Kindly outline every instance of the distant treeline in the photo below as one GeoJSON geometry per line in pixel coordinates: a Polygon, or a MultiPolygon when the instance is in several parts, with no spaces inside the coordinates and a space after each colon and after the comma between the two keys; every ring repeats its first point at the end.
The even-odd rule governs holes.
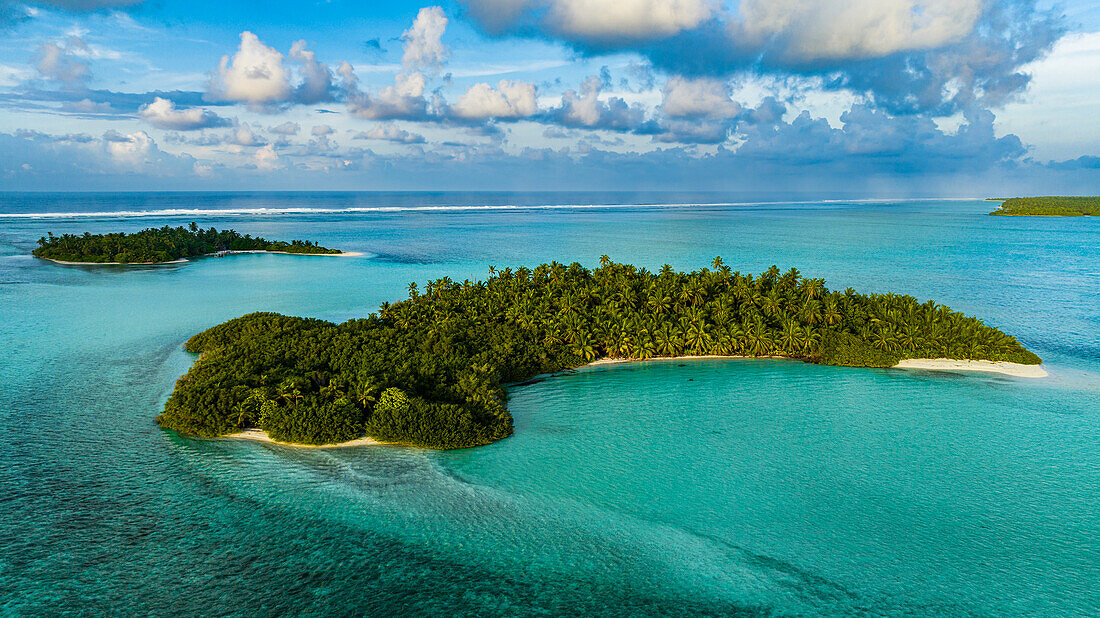
{"type": "Polygon", "coordinates": [[[989,214],[995,215],[1018,216],[1095,216],[1100,215],[1100,197],[1082,197],[1048,196],[1046,197],[1018,197],[1004,200],[1000,208],[989,214]]]}
{"type": "Polygon", "coordinates": [[[795,268],[783,273],[774,266],[758,277],[733,272],[716,257],[712,268],[682,274],[665,265],[657,274],[603,258],[598,269],[555,263],[491,272],[487,282],[435,280],[422,290],[410,283],[408,301],[383,305],[377,314],[340,324],[259,312],[228,321],[192,337],[185,346],[201,358],[178,382],[159,419],[160,425],[190,435],[214,437],[258,426],[280,441],[315,444],[341,442],[365,435],[381,440],[437,448],[478,446],[512,434],[512,419],[506,408],[506,384],[584,364],[602,357],[648,358],[687,355],[783,356],[832,365],[888,367],[905,358],[990,359],[1038,365],[1040,359],[1003,332],[930,301],[922,303],[910,296],[829,291],[822,280],[803,278],[795,268]]]}
{"type": "Polygon", "coordinates": [[[41,258],[70,262],[99,263],[162,263],[184,258],[196,257],[220,251],[275,251],[299,254],[340,254],[339,250],[325,248],[308,241],[295,240],[290,242],[276,241],[241,234],[233,230],[199,229],[194,222],[188,227],[173,227],[149,228],[132,234],[120,233],[71,235],[54,236],[51,232],[47,237],[40,238],[32,254],[41,258]]]}

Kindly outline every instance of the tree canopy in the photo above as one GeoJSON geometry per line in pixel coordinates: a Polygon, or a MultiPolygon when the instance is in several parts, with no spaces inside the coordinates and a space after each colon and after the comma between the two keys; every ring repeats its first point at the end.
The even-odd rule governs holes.
{"type": "Polygon", "coordinates": [[[782,273],[775,265],[759,276],[733,272],[717,257],[711,267],[684,274],[666,266],[654,273],[604,258],[597,269],[556,263],[498,271],[491,267],[488,280],[455,282],[446,277],[427,283],[423,291],[413,282],[406,301],[383,305],[378,313],[340,324],[268,313],[252,313],[192,336],[185,348],[202,356],[178,382],[158,421],[164,427],[195,436],[214,437],[258,426],[280,441],[316,444],[341,442],[366,435],[380,440],[434,448],[456,448],[485,444],[512,434],[512,419],[506,408],[506,385],[607,357],[642,359],[690,355],[781,356],[830,365],[889,367],[906,358],[988,359],[1038,365],[1040,359],[1007,334],[946,307],[903,295],[829,291],[821,279],[805,278],[794,268],[782,273]]]}
{"type": "Polygon", "coordinates": [[[1100,215],[1100,197],[1083,197],[1047,196],[1045,197],[1021,197],[1005,199],[998,210],[991,212],[992,215],[1018,216],[1093,216],[1100,215]]]}
{"type": "Polygon", "coordinates": [[[172,227],[150,228],[131,234],[121,233],[72,235],[55,236],[51,234],[38,240],[38,247],[31,253],[41,258],[67,262],[139,264],[162,263],[180,259],[201,256],[222,251],[269,251],[302,254],[340,254],[340,250],[324,248],[310,241],[273,241],[241,234],[233,230],[201,229],[192,222],[189,227],[172,227]]]}

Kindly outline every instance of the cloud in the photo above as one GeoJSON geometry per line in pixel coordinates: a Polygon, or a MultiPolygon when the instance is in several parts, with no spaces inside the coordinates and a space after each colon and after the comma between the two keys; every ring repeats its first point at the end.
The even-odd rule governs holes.
{"type": "Polygon", "coordinates": [[[103,136],[103,140],[107,153],[115,160],[132,167],[139,168],[144,165],[150,157],[158,152],[157,146],[153,140],[147,133],[140,131],[124,135],[113,130],[106,132],[103,136]]]}
{"type": "Polygon", "coordinates": [[[261,112],[272,112],[292,104],[312,104],[333,101],[338,93],[333,83],[332,70],[324,63],[320,62],[304,40],[294,41],[286,57],[277,50],[265,44],[253,32],[241,32],[239,48],[233,56],[224,55],[207,85],[205,99],[210,102],[244,103],[261,112]]]}
{"type": "Polygon", "coordinates": [[[982,171],[1003,163],[1020,163],[1026,154],[1026,150],[1015,134],[997,138],[993,128],[994,114],[983,109],[966,114],[966,122],[954,133],[943,132],[930,118],[917,115],[893,116],[869,104],[856,104],[841,116],[842,128],[834,128],[824,119],[811,117],[805,110],[788,123],[777,114],[774,101],[765,101],[761,114],[748,113],[737,129],[742,142],[736,150],[736,157],[748,165],[782,165],[793,168],[804,167],[808,174],[813,167],[828,166],[840,169],[863,169],[907,175],[915,175],[941,173],[945,170],[966,171],[982,171]]]}
{"type": "Polygon", "coordinates": [[[427,80],[424,74],[419,72],[403,73],[396,76],[394,85],[386,87],[376,93],[362,92],[358,86],[358,80],[350,63],[345,62],[338,68],[338,72],[344,80],[344,85],[349,111],[360,118],[375,120],[392,120],[396,119],[417,120],[426,118],[428,110],[428,102],[424,96],[427,80]]]}
{"type": "Polygon", "coordinates": [[[179,110],[172,101],[158,96],[153,102],[140,108],[138,116],[155,127],[166,130],[187,131],[229,126],[231,121],[221,117],[211,111],[199,108],[192,108],[184,110],[179,110]]]}
{"type": "Polygon", "coordinates": [[[743,45],[758,49],[769,47],[776,49],[781,58],[798,62],[828,59],[859,59],[883,57],[898,52],[932,49],[960,41],[974,29],[983,8],[980,0],[742,0],[739,9],[741,21],[731,23],[731,38],[743,45]]]}
{"type": "Polygon", "coordinates": [[[380,38],[377,37],[364,41],[363,48],[368,54],[381,54],[386,51],[382,46],[380,38]]]}
{"type": "Polygon", "coordinates": [[[711,17],[717,9],[717,2],[710,0],[464,0],[470,14],[491,32],[498,32],[521,29],[536,29],[569,41],[598,45],[603,45],[666,37],[694,28],[711,17]]]}
{"type": "Polygon", "coordinates": [[[314,125],[311,130],[311,134],[316,137],[324,136],[333,134],[335,131],[331,126],[327,125],[314,125]]]}
{"type": "MultiPolygon", "coordinates": [[[[63,110],[81,114],[92,113],[113,113],[120,116],[137,114],[141,107],[151,103],[158,97],[167,99],[179,106],[200,106],[204,104],[205,93],[192,91],[154,91],[133,93],[81,88],[63,88],[56,90],[28,87],[14,93],[0,92],[0,102],[6,107],[21,109],[41,109],[40,103],[61,103],[63,110]],[[95,111],[89,111],[94,107],[95,111]]],[[[207,105],[231,105],[227,102],[208,102],[207,105]]]]}
{"type": "MultiPolygon", "coordinates": [[[[337,68],[337,74],[344,80],[342,86],[349,111],[360,118],[375,120],[423,120],[429,117],[429,104],[425,94],[427,86],[427,77],[423,71],[437,71],[446,60],[449,54],[441,39],[448,22],[440,7],[427,7],[421,9],[413,25],[403,34],[404,48],[402,71],[395,76],[394,84],[373,93],[362,91],[359,87],[359,80],[351,64],[345,61],[337,68]]],[[[441,97],[437,95],[438,108],[446,107],[441,97]]]]}
{"type": "Polygon", "coordinates": [[[641,53],[658,69],[677,76],[726,76],[749,73],[783,76],[819,76],[827,89],[850,89],[895,112],[950,114],[975,105],[988,107],[1002,104],[1025,89],[1029,78],[1020,68],[1044,55],[1066,30],[1058,9],[1039,8],[1037,0],[744,0],[739,3],[663,0],[462,0],[469,13],[488,33],[560,40],[586,55],[623,51],[641,53]]]}
{"type": "Polygon", "coordinates": [[[355,135],[353,139],[365,139],[387,141],[405,144],[418,144],[425,143],[425,138],[421,135],[410,132],[400,128],[393,123],[379,123],[369,130],[361,132],[355,135]]]}
{"type": "Polygon", "coordinates": [[[80,38],[75,36],[67,38],[63,46],[50,42],[46,42],[39,46],[34,62],[35,68],[42,77],[70,86],[81,85],[92,77],[88,63],[82,56],[87,56],[88,44],[80,38]]]}
{"type": "Polygon", "coordinates": [[[663,100],[660,110],[667,116],[677,118],[733,118],[740,112],[740,106],[731,99],[731,90],[728,82],[704,78],[690,79],[679,77],[672,77],[666,83],[663,89],[663,100]]]}
{"type": "Polygon", "coordinates": [[[536,86],[528,82],[501,80],[495,89],[487,83],[478,83],[470,87],[465,94],[461,96],[451,110],[454,115],[460,118],[474,120],[493,118],[514,119],[531,117],[538,112],[536,86]]]}
{"type": "Polygon", "coordinates": [[[61,190],[72,189],[125,190],[155,186],[168,189],[203,187],[223,189],[304,189],[322,184],[333,189],[409,189],[423,186],[424,178],[432,178],[434,188],[455,190],[666,189],[765,191],[779,199],[790,199],[792,191],[844,197],[971,195],[1024,192],[1038,184],[1063,195],[1086,192],[1100,180],[1100,159],[1094,156],[1047,164],[1032,162],[1015,136],[995,137],[991,115],[981,113],[969,117],[957,132],[946,133],[919,116],[894,117],[865,105],[853,107],[840,128],[804,113],[787,123],[772,110],[744,110],[738,125],[739,146],[708,149],[658,148],[646,152],[605,150],[598,139],[570,148],[526,148],[511,153],[494,144],[451,143],[434,149],[403,149],[387,154],[335,147],[325,153],[304,148],[284,154],[273,145],[242,152],[234,165],[161,152],[147,135],[114,133],[88,140],[87,136],[51,136],[31,131],[0,136],[0,178],[9,190],[61,190]]]}
{"type": "Polygon", "coordinates": [[[111,114],[115,111],[109,102],[95,102],[88,98],[85,98],[78,101],[67,101],[62,103],[61,110],[80,115],[102,115],[111,114]]]}
{"type": "Polygon", "coordinates": [[[306,41],[300,39],[292,45],[289,55],[290,59],[300,64],[301,82],[294,90],[294,97],[297,102],[307,104],[329,101],[333,99],[332,73],[326,65],[317,61],[315,53],[306,47],[306,41]]]}
{"type": "Polygon", "coordinates": [[[629,105],[620,97],[599,98],[603,88],[603,80],[597,76],[590,76],[583,81],[579,93],[572,89],[566,90],[562,95],[560,107],[551,110],[548,114],[547,119],[567,127],[610,130],[617,131],[628,131],[637,129],[645,122],[646,112],[644,107],[639,104],[629,105]]]}
{"type": "Polygon", "coordinates": [[[257,149],[253,156],[256,167],[262,170],[273,170],[282,166],[278,155],[275,151],[273,145],[269,144],[261,148],[257,149]]]}
{"type": "Polygon", "coordinates": [[[225,143],[225,137],[214,133],[203,133],[188,135],[176,132],[166,134],[163,140],[167,143],[192,145],[202,147],[217,146],[225,143]]]}
{"type": "Polygon", "coordinates": [[[77,13],[119,8],[140,4],[145,0],[26,0],[19,2],[11,0],[0,0],[0,28],[7,27],[31,18],[36,14],[34,7],[43,7],[77,13]]]}
{"type": "Polygon", "coordinates": [[[289,80],[290,76],[283,64],[283,55],[275,49],[263,44],[253,32],[245,31],[240,34],[240,44],[237,52],[232,56],[223,56],[216,71],[209,82],[207,90],[210,100],[246,103],[256,107],[288,100],[293,91],[289,80]]]}
{"type": "Polygon", "coordinates": [[[449,51],[441,39],[448,24],[448,20],[441,7],[437,6],[421,8],[412,26],[403,33],[404,49],[402,59],[402,65],[407,69],[437,69],[445,63],[449,55],[449,51]]]}
{"type": "Polygon", "coordinates": [[[250,126],[246,123],[242,123],[234,130],[229,132],[226,142],[233,145],[244,147],[254,147],[266,145],[267,141],[264,137],[254,132],[250,126]]]}
{"type": "Polygon", "coordinates": [[[289,121],[278,125],[267,128],[272,133],[287,136],[297,135],[300,131],[300,124],[289,121]]]}

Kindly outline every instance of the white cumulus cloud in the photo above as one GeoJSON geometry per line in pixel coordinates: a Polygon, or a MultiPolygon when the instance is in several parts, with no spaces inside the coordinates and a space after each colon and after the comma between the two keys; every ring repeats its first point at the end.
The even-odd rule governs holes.
{"type": "Polygon", "coordinates": [[[561,99],[561,106],[553,110],[551,116],[564,126],[578,128],[602,129],[618,131],[632,130],[641,126],[645,120],[646,111],[640,104],[629,105],[620,97],[600,98],[604,82],[597,76],[590,76],[583,81],[579,93],[571,88],[564,92],[561,99]]]}
{"type": "Polygon", "coordinates": [[[719,8],[717,0],[463,0],[472,16],[492,31],[499,31],[530,26],[572,41],[607,42],[668,37],[696,27],[714,15],[719,8]]]}
{"type": "Polygon", "coordinates": [[[672,77],[665,83],[661,111],[669,117],[680,118],[730,118],[739,114],[740,106],[731,99],[731,90],[729,84],[723,81],[708,79],[690,79],[679,77],[672,77]]]}
{"type": "Polygon", "coordinates": [[[982,12],[982,0],[742,0],[740,7],[742,21],[734,29],[735,34],[744,37],[751,45],[763,45],[771,41],[780,41],[787,55],[804,60],[881,57],[897,52],[935,48],[961,39],[973,30],[982,12]]]}
{"type": "Polygon", "coordinates": [[[300,40],[293,43],[288,57],[301,65],[299,71],[301,78],[299,85],[295,89],[295,99],[300,103],[309,104],[332,100],[332,75],[327,65],[318,61],[314,52],[307,49],[305,40],[300,40]]]}
{"type": "Polygon", "coordinates": [[[412,26],[403,33],[404,49],[402,60],[402,64],[406,69],[421,68],[438,68],[445,62],[449,54],[448,50],[441,40],[447,25],[448,21],[441,7],[437,6],[421,8],[412,26]]]}
{"type": "Polygon", "coordinates": [[[417,144],[426,142],[425,138],[421,135],[404,130],[393,123],[380,123],[367,131],[363,131],[355,135],[354,139],[368,139],[386,141],[407,144],[417,144]]]}
{"type": "Polygon", "coordinates": [[[529,82],[501,80],[495,89],[488,83],[478,83],[470,87],[458,100],[452,110],[456,116],[466,119],[475,119],[498,118],[514,119],[530,117],[538,112],[536,86],[529,82]]]}
{"type": "Polygon", "coordinates": [[[208,84],[208,97],[213,100],[239,102],[258,106],[286,101],[292,93],[289,73],[283,64],[283,55],[275,49],[266,45],[252,32],[245,31],[240,34],[240,47],[234,56],[223,56],[215,73],[208,84]]]}
{"type": "Polygon", "coordinates": [[[156,127],[167,130],[186,131],[225,126],[230,124],[229,120],[221,117],[215,113],[201,108],[192,108],[184,110],[178,110],[173,101],[160,97],[156,97],[153,102],[140,107],[138,114],[141,118],[156,127]]]}

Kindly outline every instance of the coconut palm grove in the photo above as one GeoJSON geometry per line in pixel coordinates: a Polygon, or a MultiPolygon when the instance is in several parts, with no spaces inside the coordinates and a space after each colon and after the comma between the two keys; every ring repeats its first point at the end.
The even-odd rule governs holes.
{"type": "Polygon", "coordinates": [[[65,234],[57,236],[51,233],[39,239],[33,255],[40,258],[58,261],[79,263],[156,264],[193,257],[199,257],[220,251],[257,251],[302,254],[338,254],[342,251],[320,246],[311,241],[275,241],[240,233],[234,230],[201,229],[193,221],[189,226],[150,228],[133,233],[85,234],[65,234]]]}
{"type": "Polygon", "coordinates": [[[667,265],[655,273],[603,257],[597,269],[554,263],[491,271],[487,281],[454,281],[445,277],[428,283],[422,292],[415,283],[409,285],[409,299],[384,306],[375,314],[341,324],[269,313],[251,313],[197,334],[185,346],[201,357],[177,384],[158,421],[164,427],[193,436],[216,437],[251,428],[264,429],[274,440],[307,444],[339,443],[367,435],[381,441],[442,449],[482,445],[511,435],[513,422],[506,406],[507,385],[608,357],[631,359],[710,355],[789,358],[830,365],[887,368],[906,358],[985,359],[1039,365],[1039,357],[999,330],[932,301],[922,303],[908,295],[829,291],[821,279],[805,278],[794,268],[784,272],[774,266],[758,276],[733,271],[717,257],[709,268],[679,273],[667,265]]]}

